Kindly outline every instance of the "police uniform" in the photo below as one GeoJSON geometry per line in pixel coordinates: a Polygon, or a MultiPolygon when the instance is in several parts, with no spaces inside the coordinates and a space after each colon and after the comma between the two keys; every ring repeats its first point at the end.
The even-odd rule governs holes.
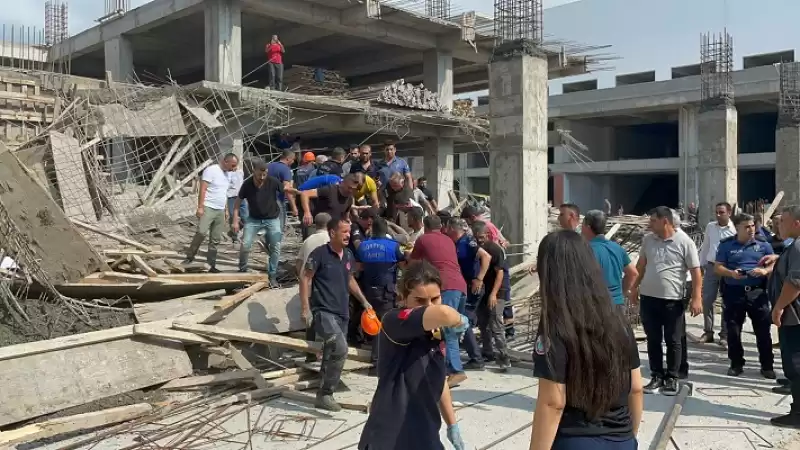
{"type": "MultiPolygon", "coordinates": [[[[381,237],[377,237],[361,242],[357,252],[358,260],[362,262],[362,270],[358,281],[361,289],[368,302],[372,305],[379,318],[395,307],[397,275],[397,264],[405,260],[405,256],[400,248],[400,244],[392,239],[381,237]]],[[[377,362],[379,352],[376,345],[372,351],[372,363],[377,362]]]]}
{"type": "Polygon", "coordinates": [[[470,326],[464,334],[464,346],[471,361],[482,366],[483,358],[479,349],[472,327],[477,326],[477,318],[475,310],[483,292],[476,294],[472,293],[471,282],[478,277],[480,265],[478,254],[480,247],[474,237],[470,234],[466,233],[455,242],[457,256],[462,275],[467,283],[467,294],[466,311],[460,311],[465,314],[470,320],[470,326]]]}
{"type": "MultiPolygon", "coordinates": [[[[739,375],[745,363],[741,337],[745,316],[749,316],[755,332],[762,374],[768,371],[774,376],[773,368],[774,360],[770,331],[771,323],[771,311],[766,290],[767,277],[747,277],[740,280],[730,277],[723,277],[722,298],[724,303],[723,318],[728,328],[728,355],[731,365],[729,375],[739,375]]],[[[756,235],[754,239],[744,243],[740,242],[735,235],[720,241],[715,261],[730,270],[740,270],[749,271],[758,267],[758,263],[764,255],[773,255],[773,249],[762,236],[756,235]]]]}

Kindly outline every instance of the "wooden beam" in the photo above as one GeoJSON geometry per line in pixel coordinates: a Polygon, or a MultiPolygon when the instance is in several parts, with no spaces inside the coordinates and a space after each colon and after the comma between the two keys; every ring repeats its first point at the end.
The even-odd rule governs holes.
{"type": "Polygon", "coordinates": [[[250,286],[233,295],[223,297],[218,303],[214,305],[214,310],[226,310],[236,306],[253,295],[255,293],[260,291],[268,286],[268,282],[258,282],[250,286]]]}
{"type": "Polygon", "coordinates": [[[138,324],[134,325],[134,335],[147,336],[162,339],[177,341],[189,344],[212,345],[219,344],[216,341],[193,333],[175,330],[165,327],[163,322],[150,322],[148,323],[138,324]]]}
{"type": "Polygon", "coordinates": [[[179,181],[177,186],[169,191],[168,193],[152,204],[153,207],[157,207],[161,206],[170,199],[184,186],[190,182],[194,179],[206,168],[213,164],[215,160],[213,159],[208,159],[200,165],[193,171],[185,177],[179,181]]]}
{"type": "Polygon", "coordinates": [[[160,275],[156,271],[149,266],[139,255],[131,255],[132,262],[148,276],[153,277],[157,277],[160,275]]]}
{"type": "Polygon", "coordinates": [[[58,351],[76,347],[122,339],[128,338],[134,336],[133,326],[124,326],[111,329],[68,336],[47,340],[0,347],[0,361],[12,359],[54,351],[58,351]]]}
{"type": "Polygon", "coordinates": [[[161,387],[161,389],[168,390],[184,389],[232,382],[236,381],[251,380],[257,377],[260,377],[260,373],[256,370],[253,369],[249,370],[228,372],[211,375],[187,377],[170,381],[161,387]]]}
{"type": "Polygon", "coordinates": [[[124,244],[126,244],[146,252],[150,252],[151,248],[141,243],[113,233],[109,232],[88,224],[79,220],[73,219],[71,217],[70,221],[74,224],[85,229],[115,240],[124,244]]]}
{"type": "Polygon", "coordinates": [[[136,404],[54,419],[39,423],[25,426],[21,428],[0,433],[0,447],[5,448],[12,445],[48,438],[63,434],[92,429],[131,420],[153,413],[153,407],[146,403],[136,404]]]}
{"type": "Polygon", "coordinates": [[[173,143],[170,149],[162,161],[162,163],[153,176],[151,182],[147,187],[141,197],[144,204],[147,205],[150,198],[159,188],[164,175],[164,174],[169,172],[171,166],[170,164],[174,156],[175,157],[183,137],[178,137],[173,143]]]}
{"type": "MultiPolygon", "coordinates": [[[[172,326],[174,329],[193,332],[204,335],[238,341],[257,343],[261,344],[293,349],[301,352],[317,354],[322,350],[322,344],[320,343],[290,338],[283,336],[243,330],[234,330],[213,326],[198,324],[183,320],[176,320],[172,326]]],[[[347,357],[365,362],[371,361],[371,351],[349,348],[347,357]]]]}

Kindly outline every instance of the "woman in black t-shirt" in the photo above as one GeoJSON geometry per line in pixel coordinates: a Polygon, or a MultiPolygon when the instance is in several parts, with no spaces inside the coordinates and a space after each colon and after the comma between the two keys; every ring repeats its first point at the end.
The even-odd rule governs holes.
{"type": "Polygon", "coordinates": [[[542,312],[534,352],[534,376],[540,379],[529,450],[636,450],[636,437],[643,412],[643,394],[638,351],[632,331],[622,315],[615,312],[607,289],[597,289],[604,284],[601,270],[587,242],[571,229],[548,234],[540,244],[538,254],[538,270],[542,300],[542,312]]]}

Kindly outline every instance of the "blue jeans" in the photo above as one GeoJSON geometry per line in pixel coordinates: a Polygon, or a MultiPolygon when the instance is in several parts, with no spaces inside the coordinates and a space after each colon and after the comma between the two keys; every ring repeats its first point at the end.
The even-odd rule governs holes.
{"type": "MultiPolygon", "coordinates": [[[[464,372],[460,354],[458,335],[451,333],[445,333],[446,355],[447,369],[449,374],[464,372]]],[[[442,303],[455,309],[460,312],[463,311],[466,300],[466,295],[458,290],[446,290],[441,293],[442,303]]]]}
{"type": "Polygon", "coordinates": [[[261,220],[249,218],[245,219],[243,236],[239,259],[239,271],[247,271],[250,250],[257,234],[261,229],[265,230],[264,240],[268,250],[269,256],[267,271],[271,281],[276,274],[279,260],[282,236],[282,231],[279,218],[261,220]]]}
{"type": "Polygon", "coordinates": [[[462,308],[462,309],[458,311],[468,317],[470,321],[470,325],[464,334],[463,345],[470,359],[480,363],[483,363],[483,357],[472,327],[477,326],[477,319],[476,310],[478,302],[480,301],[481,295],[475,295],[470,292],[467,296],[467,300],[462,308]]]}

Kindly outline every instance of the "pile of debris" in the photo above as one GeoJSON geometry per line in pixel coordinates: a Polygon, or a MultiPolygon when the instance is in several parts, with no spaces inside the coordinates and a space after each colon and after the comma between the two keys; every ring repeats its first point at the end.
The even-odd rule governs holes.
{"type": "Polygon", "coordinates": [[[475,112],[472,100],[470,99],[457,99],[453,101],[453,107],[451,111],[452,115],[460,117],[466,117],[470,118],[475,117],[475,112]]]}
{"type": "Polygon", "coordinates": [[[355,91],[350,91],[349,98],[357,100],[370,100],[382,104],[429,111],[445,111],[447,105],[442,104],[439,96],[435,93],[425,88],[423,84],[415,85],[405,82],[402,78],[390,83],[376,86],[372,86],[355,91]]]}
{"type": "Polygon", "coordinates": [[[337,71],[320,68],[315,68],[297,65],[293,65],[292,67],[284,72],[284,84],[292,92],[310,95],[343,96],[347,91],[348,87],[347,80],[337,71]]]}

